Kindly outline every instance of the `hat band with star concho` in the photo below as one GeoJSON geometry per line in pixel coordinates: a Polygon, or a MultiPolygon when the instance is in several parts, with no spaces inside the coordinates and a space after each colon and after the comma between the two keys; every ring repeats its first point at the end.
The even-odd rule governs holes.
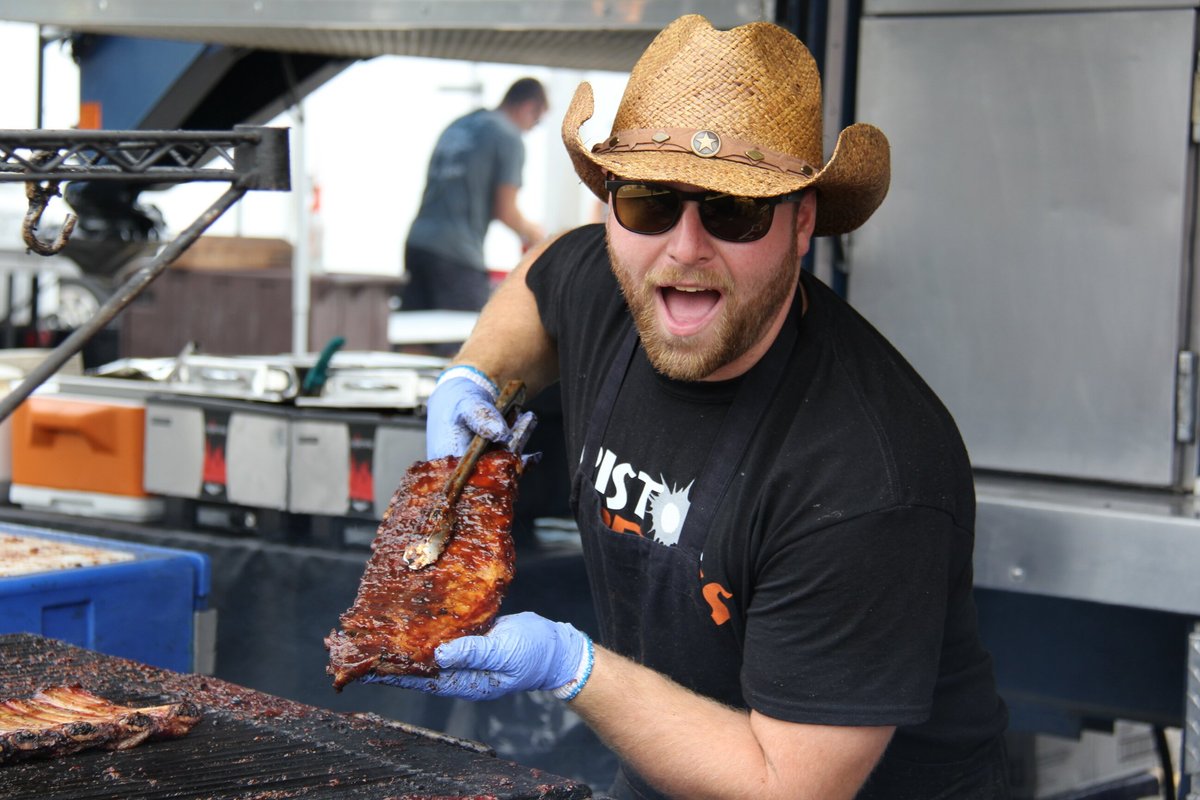
{"type": "Polygon", "coordinates": [[[890,175],[890,151],[886,137],[874,126],[857,122],[842,130],[830,157],[824,157],[821,88],[817,65],[806,47],[790,31],[772,23],[754,22],[720,32],[700,15],[685,15],[661,30],[634,66],[608,135],[594,147],[585,144],[579,132],[594,110],[591,85],[580,83],[562,121],[562,136],[575,170],[585,185],[602,201],[608,202],[605,178],[679,184],[746,197],[777,197],[811,187],[817,190],[815,236],[848,233],[866,221],[886,196],[890,175]]]}
{"type": "Polygon", "coordinates": [[[710,129],[659,128],[626,130],[613,133],[605,142],[592,146],[593,154],[607,154],[642,151],[651,152],[671,151],[692,153],[702,158],[714,158],[809,178],[816,174],[816,169],[804,160],[733,138],[724,138],[710,129]]]}

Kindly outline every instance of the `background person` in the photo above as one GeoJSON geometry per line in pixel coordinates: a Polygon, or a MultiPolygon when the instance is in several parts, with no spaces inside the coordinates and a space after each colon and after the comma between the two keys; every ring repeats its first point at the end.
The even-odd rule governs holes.
{"type": "Polygon", "coordinates": [[[520,212],[517,201],[525,158],[522,134],[534,128],[549,107],[545,90],[538,80],[526,77],[513,83],[496,109],[478,109],[452,122],[440,136],[431,155],[422,201],[407,238],[405,252],[406,283],[401,292],[401,310],[444,309],[478,311],[490,295],[489,279],[482,248],[490,222],[497,219],[516,233],[526,248],[543,237],[543,230],[520,212]]]}
{"type": "Polygon", "coordinates": [[[583,226],[532,254],[500,288],[429,401],[428,455],[463,452],[472,430],[502,441],[508,432],[494,409],[495,385],[519,376],[534,389],[560,381],[573,502],[603,642],[597,645],[570,625],[527,613],[502,616],[487,635],[461,638],[438,647],[439,677],[372,678],[445,696],[485,699],[516,691],[546,690],[569,703],[623,761],[612,793],[621,798],[830,798],[994,800],[1009,797],[1003,736],[1008,714],[995,689],[991,660],[979,641],[972,592],[974,492],[968,456],[950,414],[897,351],[847,303],[800,267],[814,235],[846,234],[866,221],[886,195],[890,172],[889,144],[878,129],[858,123],[841,132],[832,159],[824,163],[819,76],[807,48],[782,27],[758,22],[720,33],[699,16],[686,16],[663,30],[635,66],[608,139],[588,150],[578,128],[593,113],[590,86],[580,86],[563,123],[564,140],[580,178],[613,209],[604,225],[583,226]]]}

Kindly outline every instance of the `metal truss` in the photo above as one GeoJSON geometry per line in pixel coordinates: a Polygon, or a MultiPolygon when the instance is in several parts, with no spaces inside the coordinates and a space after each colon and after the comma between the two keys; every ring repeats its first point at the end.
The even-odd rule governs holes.
{"type": "Polygon", "coordinates": [[[226,181],[249,189],[288,190],[290,185],[286,128],[242,127],[230,132],[168,131],[88,131],[0,130],[0,182],[97,180],[170,184],[197,181],[226,181]],[[211,161],[218,166],[205,167],[211,161]]]}
{"type": "Polygon", "coordinates": [[[0,182],[24,182],[31,207],[26,216],[26,242],[31,251],[48,256],[61,248],[75,221],[70,217],[58,242],[48,246],[32,234],[49,198],[57,195],[59,181],[115,181],[161,185],[200,181],[226,181],[231,186],[188,227],[131,275],[85,324],[76,329],[24,378],[23,382],[0,400],[0,422],[82,348],[230,207],[250,190],[290,191],[290,166],[287,128],[238,126],[231,132],[153,131],[0,130],[0,182]],[[204,167],[212,160],[217,166],[204,167]]]}

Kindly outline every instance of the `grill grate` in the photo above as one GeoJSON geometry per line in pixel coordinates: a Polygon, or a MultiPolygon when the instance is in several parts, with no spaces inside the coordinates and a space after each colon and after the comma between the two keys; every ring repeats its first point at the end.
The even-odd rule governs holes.
{"type": "Polygon", "coordinates": [[[392,798],[408,796],[447,798],[590,798],[588,787],[481,753],[478,747],[369,716],[348,716],[274,697],[203,676],[183,675],[101,655],[30,634],[0,636],[0,697],[27,696],[43,685],[74,683],[115,702],[138,706],[189,697],[204,708],[205,716],[184,738],[144,744],[123,752],[86,751],[55,759],[33,760],[0,767],[0,800],[33,797],[48,800],[203,798],[214,800],[272,800],[288,798],[392,798]]]}
{"type": "Polygon", "coordinates": [[[192,796],[219,798],[245,797],[247,790],[270,798],[314,795],[314,788],[322,788],[322,797],[364,797],[363,787],[393,785],[398,773],[395,767],[327,744],[306,742],[287,736],[263,737],[255,726],[239,721],[222,720],[219,725],[200,725],[186,738],[186,747],[177,742],[160,742],[121,752],[86,751],[61,760],[61,764],[49,761],[24,762],[4,768],[0,789],[0,798],[21,797],[29,786],[37,784],[39,800],[87,800],[118,797],[129,799],[192,796]]]}

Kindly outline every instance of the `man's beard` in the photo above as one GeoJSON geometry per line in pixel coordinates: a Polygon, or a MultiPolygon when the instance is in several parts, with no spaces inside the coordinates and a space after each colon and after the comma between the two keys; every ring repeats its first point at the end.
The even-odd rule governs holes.
{"type": "Polygon", "coordinates": [[[657,286],[684,284],[689,276],[696,277],[695,271],[680,269],[655,269],[640,282],[636,282],[609,244],[609,254],[613,269],[640,336],[643,348],[652,366],[667,377],[683,381],[699,381],[741,356],[760,340],[774,321],[781,306],[788,301],[798,284],[799,274],[799,257],[795,234],[789,237],[790,245],[787,252],[752,286],[743,285],[738,289],[721,277],[702,272],[700,284],[711,285],[717,276],[716,288],[723,294],[725,306],[710,327],[697,336],[679,337],[664,332],[659,323],[656,310],[657,286]]]}

